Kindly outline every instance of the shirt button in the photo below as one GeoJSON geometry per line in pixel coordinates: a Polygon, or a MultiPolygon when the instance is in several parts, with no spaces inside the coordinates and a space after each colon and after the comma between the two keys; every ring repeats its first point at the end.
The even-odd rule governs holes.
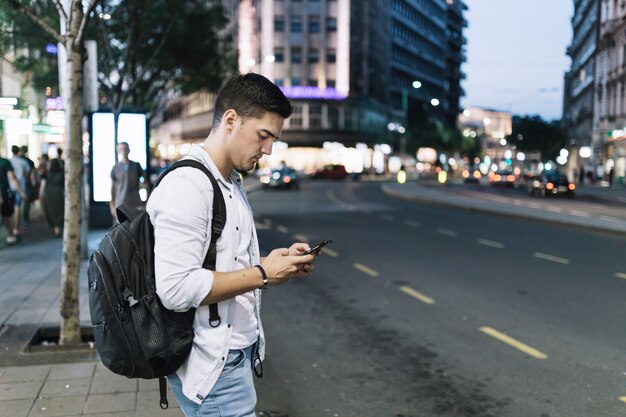
{"type": "Polygon", "coordinates": [[[230,328],[231,326],[231,324],[227,324],[229,325],[226,327],[230,328]]]}
{"type": "Polygon", "coordinates": [[[238,178],[237,179],[236,181],[238,182],[238,183],[242,181],[238,178]]]}
{"type": "Polygon", "coordinates": [[[237,259],[239,258],[235,257],[235,261],[237,261],[237,259]]]}
{"type": "Polygon", "coordinates": [[[228,195],[230,196],[228,197],[232,199],[232,195],[228,195]]]}
{"type": "Polygon", "coordinates": [[[224,361],[225,359],[225,357],[222,357],[221,360],[224,361]]]}
{"type": "Polygon", "coordinates": [[[236,230],[239,230],[239,227],[237,225],[236,230]]]}

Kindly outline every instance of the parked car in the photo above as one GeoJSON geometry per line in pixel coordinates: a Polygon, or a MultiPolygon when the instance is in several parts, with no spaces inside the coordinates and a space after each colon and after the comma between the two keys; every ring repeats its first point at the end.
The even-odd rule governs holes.
{"type": "Polygon", "coordinates": [[[498,171],[489,173],[489,180],[492,186],[499,186],[514,187],[517,178],[516,178],[515,174],[511,171],[503,170],[498,171]]]}
{"type": "Polygon", "coordinates": [[[295,170],[287,167],[282,168],[273,170],[268,174],[260,177],[260,181],[263,185],[264,188],[270,188],[295,189],[295,190],[299,189],[299,179],[297,174],[295,170]]]}
{"type": "Polygon", "coordinates": [[[482,176],[481,172],[478,169],[470,168],[462,171],[462,176],[464,179],[464,183],[474,183],[478,184],[482,176]]]}
{"type": "Polygon", "coordinates": [[[323,168],[315,172],[310,178],[317,179],[327,179],[340,180],[345,178],[349,175],[344,165],[328,165],[323,168]]]}
{"type": "Polygon", "coordinates": [[[575,184],[569,181],[568,177],[564,174],[559,172],[551,172],[543,175],[536,176],[529,181],[528,191],[531,196],[537,195],[542,196],[553,196],[564,195],[570,198],[574,198],[576,188],[575,184]]]}

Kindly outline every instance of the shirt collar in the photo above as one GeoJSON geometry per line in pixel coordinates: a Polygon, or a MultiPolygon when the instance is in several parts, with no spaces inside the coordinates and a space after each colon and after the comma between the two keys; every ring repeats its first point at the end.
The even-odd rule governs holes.
{"type": "Polygon", "coordinates": [[[193,144],[190,149],[189,156],[204,163],[209,169],[216,179],[220,181],[227,186],[231,184],[240,184],[241,180],[241,176],[234,168],[229,176],[229,181],[225,180],[221,173],[209,155],[201,146],[197,144],[193,144]]]}

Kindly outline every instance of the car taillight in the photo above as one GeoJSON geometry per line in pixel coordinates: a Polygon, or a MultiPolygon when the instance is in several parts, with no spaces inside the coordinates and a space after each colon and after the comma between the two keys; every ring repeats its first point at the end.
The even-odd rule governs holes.
{"type": "Polygon", "coordinates": [[[283,178],[283,182],[286,183],[286,184],[291,182],[291,177],[289,176],[284,176],[283,178]]]}
{"type": "Polygon", "coordinates": [[[513,175],[508,175],[507,177],[507,181],[512,182],[516,181],[515,180],[515,176],[513,175]]]}
{"type": "Polygon", "coordinates": [[[468,178],[469,176],[469,172],[466,170],[465,169],[462,173],[462,175],[464,178],[468,178]]]}
{"type": "Polygon", "coordinates": [[[497,174],[494,176],[494,180],[497,181],[501,181],[502,179],[501,175],[497,174]]]}
{"type": "Polygon", "coordinates": [[[481,177],[481,173],[478,171],[474,171],[473,175],[476,179],[480,179],[481,177]]]}
{"type": "Polygon", "coordinates": [[[574,191],[576,187],[574,184],[570,183],[568,186],[568,189],[572,191],[574,191]]]}
{"type": "Polygon", "coordinates": [[[546,189],[548,190],[552,190],[554,188],[554,184],[550,182],[549,181],[546,185],[546,189]]]}

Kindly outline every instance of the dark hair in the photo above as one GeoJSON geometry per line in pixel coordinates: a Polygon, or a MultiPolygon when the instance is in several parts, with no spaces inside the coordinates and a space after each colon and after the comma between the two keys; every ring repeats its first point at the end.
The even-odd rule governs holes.
{"type": "Polygon", "coordinates": [[[118,141],[117,146],[121,145],[125,146],[129,151],[130,149],[129,144],[126,142],[119,142],[118,141]]]}
{"type": "Polygon", "coordinates": [[[18,154],[20,150],[19,146],[15,145],[12,145],[11,150],[13,154],[18,154]]]}
{"type": "Polygon", "coordinates": [[[233,78],[229,80],[219,93],[216,99],[214,110],[214,115],[212,127],[215,128],[221,121],[223,115],[227,110],[232,109],[236,111],[243,119],[263,117],[267,113],[275,113],[284,118],[288,118],[291,114],[292,110],[291,104],[279,88],[268,79],[261,75],[253,73],[247,73],[233,78]]]}
{"type": "Polygon", "coordinates": [[[20,151],[24,153],[24,154],[28,153],[28,146],[24,146],[26,145],[20,147],[20,151]]]}

